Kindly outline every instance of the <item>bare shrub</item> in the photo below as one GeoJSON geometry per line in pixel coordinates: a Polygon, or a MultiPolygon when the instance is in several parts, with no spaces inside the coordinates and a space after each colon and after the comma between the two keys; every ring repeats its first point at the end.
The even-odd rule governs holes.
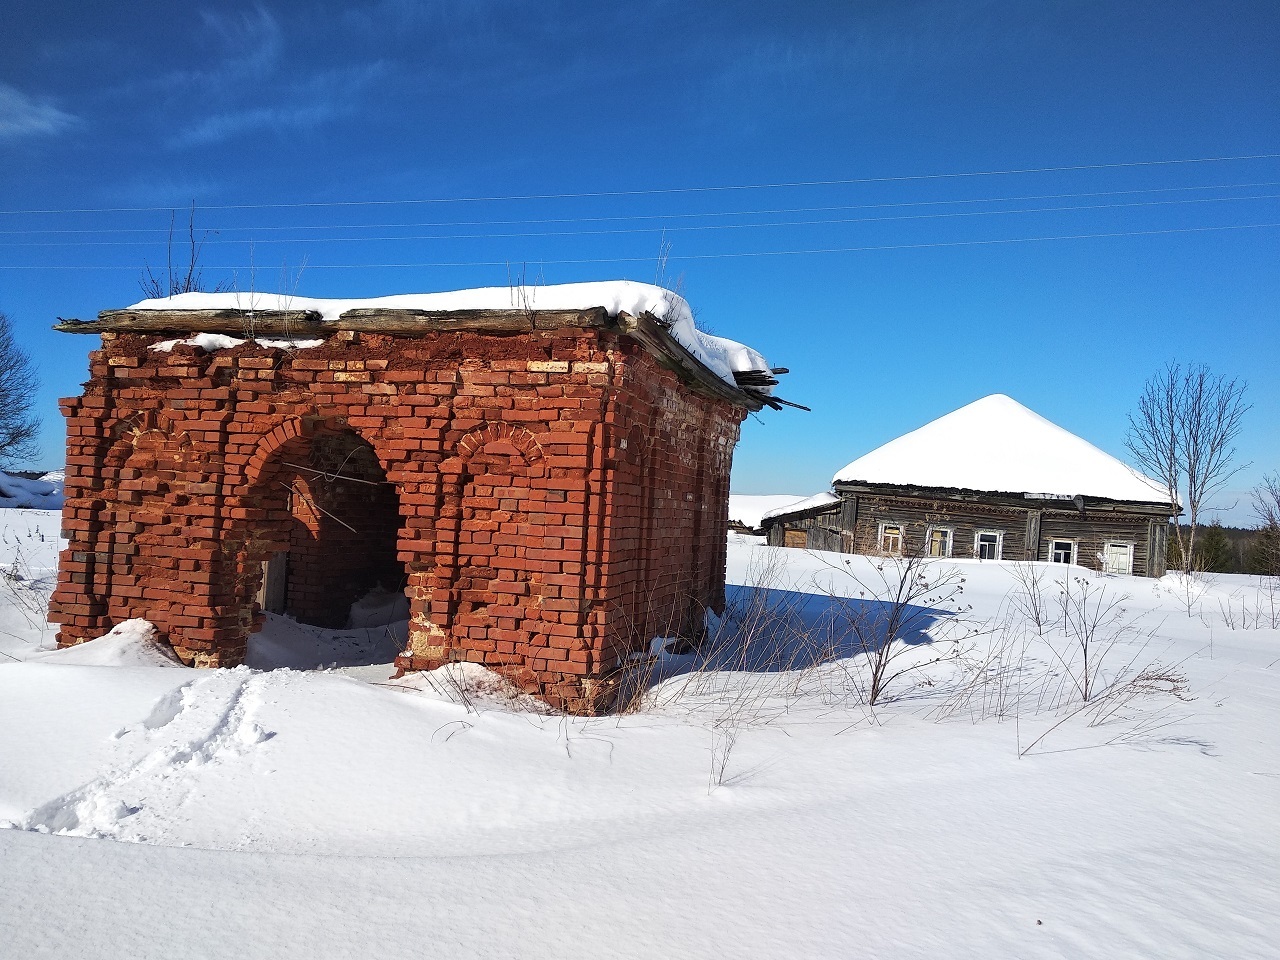
{"type": "Polygon", "coordinates": [[[1169,699],[1184,703],[1192,701],[1187,678],[1178,665],[1169,666],[1155,660],[1140,668],[1135,668],[1132,660],[1109,678],[1104,685],[1095,690],[1093,698],[1068,709],[1050,726],[1024,747],[1019,746],[1019,757],[1025,757],[1044,743],[1049,736],[1077,718],[1083,718],[1090,729],[1119,724],[1115,733],[1099,745],[1103,746],[1151,740],[1157,732],[1180,721],[1181,717],[1169,713],[1169,702],[1153,710],[1138,708],[1139,703],[1154,698],[1169,699]]]}
{"type": "Polygon", "coordinates": [[[946,720],[966,716],[973,722],[990,720],[1003,721],[1017,715],[1024,695],[1025,669],[1028,641],[1025,623],[1014,617],[1006,616],[994,629],[978,631],[991,637],[989,645],[960,652],[957,660],[962,676],[942,702],[931,711],[931,719],[946,720]]]}
{"type": "Polygon", "coordinates": [[[1047,589],[1051,583],[1056,583],[1049,569],[1042,564],[1030,562],[1010,562],[1008,567],[1016,586],[1007,599],[1014,612],[1035,627],[1037,634],[1043,636],[1044,631],[1053,619],[1053,611],[1047,589]]]}
{"type": "MultiPolygon", "coordinates": [[[[172,210],[167,247],[167,269],[165,275],[157,276],[148,264],[144,266],[144,275],[139,281],[139,285],[146,298],[161,299],[184,293],[204,291],[203,270],[200,264],[200,256],[207,234],[197,235],[194,226],[195,205],[193,201],[190,209],[186,244],[179,263],[175,264],[175,228],[176,212],[172,210]]],[[[213,287],[213,292],[220,292],[227,287],[225,282],[221,282],[213,287]]]]}
{"type": "Polygon", "coordinates": [[[1247,589],[1236,590],[1226,599],[1219,598],[1218,604],[1222,622],[1231,630],[1280,629],[1280,577],[1270,576],[1260,576],[1255,579],[1252,597],[1247,589]]]}
{"type": "Polygon", "coordinates": [[[828,587],[826,594],[839,614],[832,622],[832,640],[852,641],[853,652],[860,655],[864,683],[860,684],[867,705],[875,707],[898,678],[956,655],[957,649],[921,660],[910,656],[914,646],[929,639],[926,632],[941,617],[969,611],[960,609],[957,600],[963,594],[965,578],[957,567],[932,561],[919,554],[878,558],[871,565],[874,577],[856,573],[851,559],[830,567],[849,579],[858,592],[855,599],[828,587]]]}
{"type": "Polygon", "coordinates": [[[1063,631],[1079,658],[1054,648],[1054,652],[1083,702],[1088,702],[1104,683],[1103,674],[1105,662],[1118,643],[1133,636],[1135,619],[1128,614],[1124,606],[1130,596],[1112,591],[1106,583],[1098,584],[1085,576],[1064,579],[1058,598],[1063,631]]]}
{"type": "MultiPolygon", "coordinates": [[[[35,530],[23,532],[6,527],[0,530],[0,540],[13,549],[13,560],[0,568],[0,603],[14,611],[25,624],[26,630],[20,635],[5,631],[5,635],[32,644],[30,635],[34,634],[39,638],[33,642],[42,646],[50,630],[47,614],[49,598],[53,583],[50,575],[40,573],[39,555],[43,550],[53,554],[48,560],[50,567],[55,561],[57,544],[35,530]]],[[[20,659],[6,654],[11,659],[20,659]]]]}

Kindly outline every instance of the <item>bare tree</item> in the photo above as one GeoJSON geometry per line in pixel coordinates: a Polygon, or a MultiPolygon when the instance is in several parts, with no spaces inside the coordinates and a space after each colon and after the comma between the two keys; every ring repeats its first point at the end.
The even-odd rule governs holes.
{"type": "MultiPolygon", "coordinates": [[[[165,298],[183,293],[205,291],[199,259],[205,238],[203,234],[197,238],[194,226],[195,205],[193,201],[189,216],[185,264],[174,265],[174,232],[176,213],[172,210],[167,249],[167,277],[156,276],[149,265],[145,265],[145,274],[138,282],[145,296],[154,299],[165,298]]],[[[226,286],[225,281],[214,286],[214,292],[221,292],[226,286]]]]}
{"type": "Polygon", "coordinates": [[[39,451],[36,439],[40,421],[32,412],[37,381],[31,359],[19,346],[14,338],[11,320],[0,312],[0,467],[35,457],[39,451]]]}
{"type": "Polygon", "coordinates": [[[1257,534],[1258,539],[1256,548],[1261,567],[1264,573],[1273,576],[1280,575],[1280,473],[1263,476],[1263,481],[1253,490],[1253,498],[1256,518],[1260,522],[1257,534]]]}
{"type": "Polygon", "coordinates": [[[1246,383],[1211,374],[1207,366],[1171,364],[1146,382],[1136,413],[1130,413],[1127,448],[1144,471],[1165,485],[1172,503],[1182,502],[1187,515],[1186,532],[1181,524],[1174,523],[1174,534],[1184,574],[1191,572],[1197,531],[1206,502],[1247,464],[1236,464],[1234,442],[1249,406],[1244,400],[1246,383]]]}

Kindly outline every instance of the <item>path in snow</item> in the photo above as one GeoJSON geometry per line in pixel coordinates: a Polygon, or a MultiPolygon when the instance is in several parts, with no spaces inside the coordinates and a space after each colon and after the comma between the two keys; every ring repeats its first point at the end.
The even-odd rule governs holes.
{"type": "Polygon", "coordinates": [[[167,822],[195,790],[194,782],[200,770],[208,765],[237,763],[245,754],[274,735],[257,724],[252,717],[263,688],[272,684],[272,674],[255,674],[245,668],[214,672],[191,680],[160,698],[141,722],[118,730],[114,738],[121,743],[123,753],[135,753],[140,744],[145,752],[139,759],[129,760],[112,767],[79,788],[48,801],[9,826],[44,833],[101,838],[118,838],[124,820],[131,820],[131,838],[142,842],[164,835],[167,822]]]}

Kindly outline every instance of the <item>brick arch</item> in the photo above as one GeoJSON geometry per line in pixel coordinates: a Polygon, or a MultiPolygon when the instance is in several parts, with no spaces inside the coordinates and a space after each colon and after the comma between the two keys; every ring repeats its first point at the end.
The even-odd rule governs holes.
{"type": "Polygon", "coordinates": [[[314,432],[312,418],[291,417],[276,426],[260,440],[244,471],[244,484],[246,489],[256,486],[262,478],[263,473],[283,448],[290,443],[300,438],[309,438],[314,432]]]}
{"type": "Polygon", "coordinates": [[[522,457],[527,464],[532,465],[542,460],[544,456],[541,446],[535,436],[523,427],[515,427],[505,423],[494,423],[472,430],[460,439],[456,446],[457,456],[464,460],[492,445],[505,444],[512,448],[512,452],[522,457]]]}
{"type": "Polygon", "coordinates": [[[495,422],[469,431],[454,445],[454,455],[440,463],[440,506],[436,528],[433,579],[435,607],[432,630],[442,644],[442,656],[448,657],[447,648],[474,645],[483,632],[484,642],[495,646],[486,662],[499,665],[517,662],[516,644],[530,642],[530,629],[537,605],[535,583],[541,577],[525,564],[527,553],[541,538],[524,534],[529,509],[537,509],[530,496],[541,502],[546,493],[540,488],[547,474],[543,449],[530,430],[495,422]],[[519,500],[514,507],[504,501],[519,500]]]}
{"type": "Polygon", "coordinates": [[[286,446],[300,439],[307,440],[322,431],[337,432],[350,431],[369,445],[388,479],[399,489],[402,464],[400,460],[392,458],[382,447],[382,437],[375,435],[371,436],[364,431],[343,421],[335,420],[320,420],[313,416],[293,416],[279,423],[260,440],[244,471],[244,486],[246,490],[255,487],[262,479],[267,468],[286,446]]]}

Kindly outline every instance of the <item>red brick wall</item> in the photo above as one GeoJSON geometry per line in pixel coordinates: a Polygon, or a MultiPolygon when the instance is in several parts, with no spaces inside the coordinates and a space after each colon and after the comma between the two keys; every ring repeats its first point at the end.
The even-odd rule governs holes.
{"type": "Polygon", "coordinates": [[[728,478],[742,410],[693,393],[629,339],[599,330],[567,330],[506,335],[444,334],[418,339],[340,333],[320,347],[294,353],[250,344],[212,354],[184,345],[166,353],[147,349],[159,336],[105,335],[83,397],[62,401],[69,428],[64,532],[69,539],[50,613],[63,646],[91,639],[131,616],[154,621],[186,662],[212,666],[238,663],[255,622],[262,561],[279,549],[291,551],[290,608],[308,619],[334,623],[371,579],[404,581],[411,608],[410,644],[400,664],[415,670],[462,658],[497,668],[558,705],[591,710],[608,694],[600,679],[655,634],[697,633],[704,608],[723,605],[728,478]]]}

